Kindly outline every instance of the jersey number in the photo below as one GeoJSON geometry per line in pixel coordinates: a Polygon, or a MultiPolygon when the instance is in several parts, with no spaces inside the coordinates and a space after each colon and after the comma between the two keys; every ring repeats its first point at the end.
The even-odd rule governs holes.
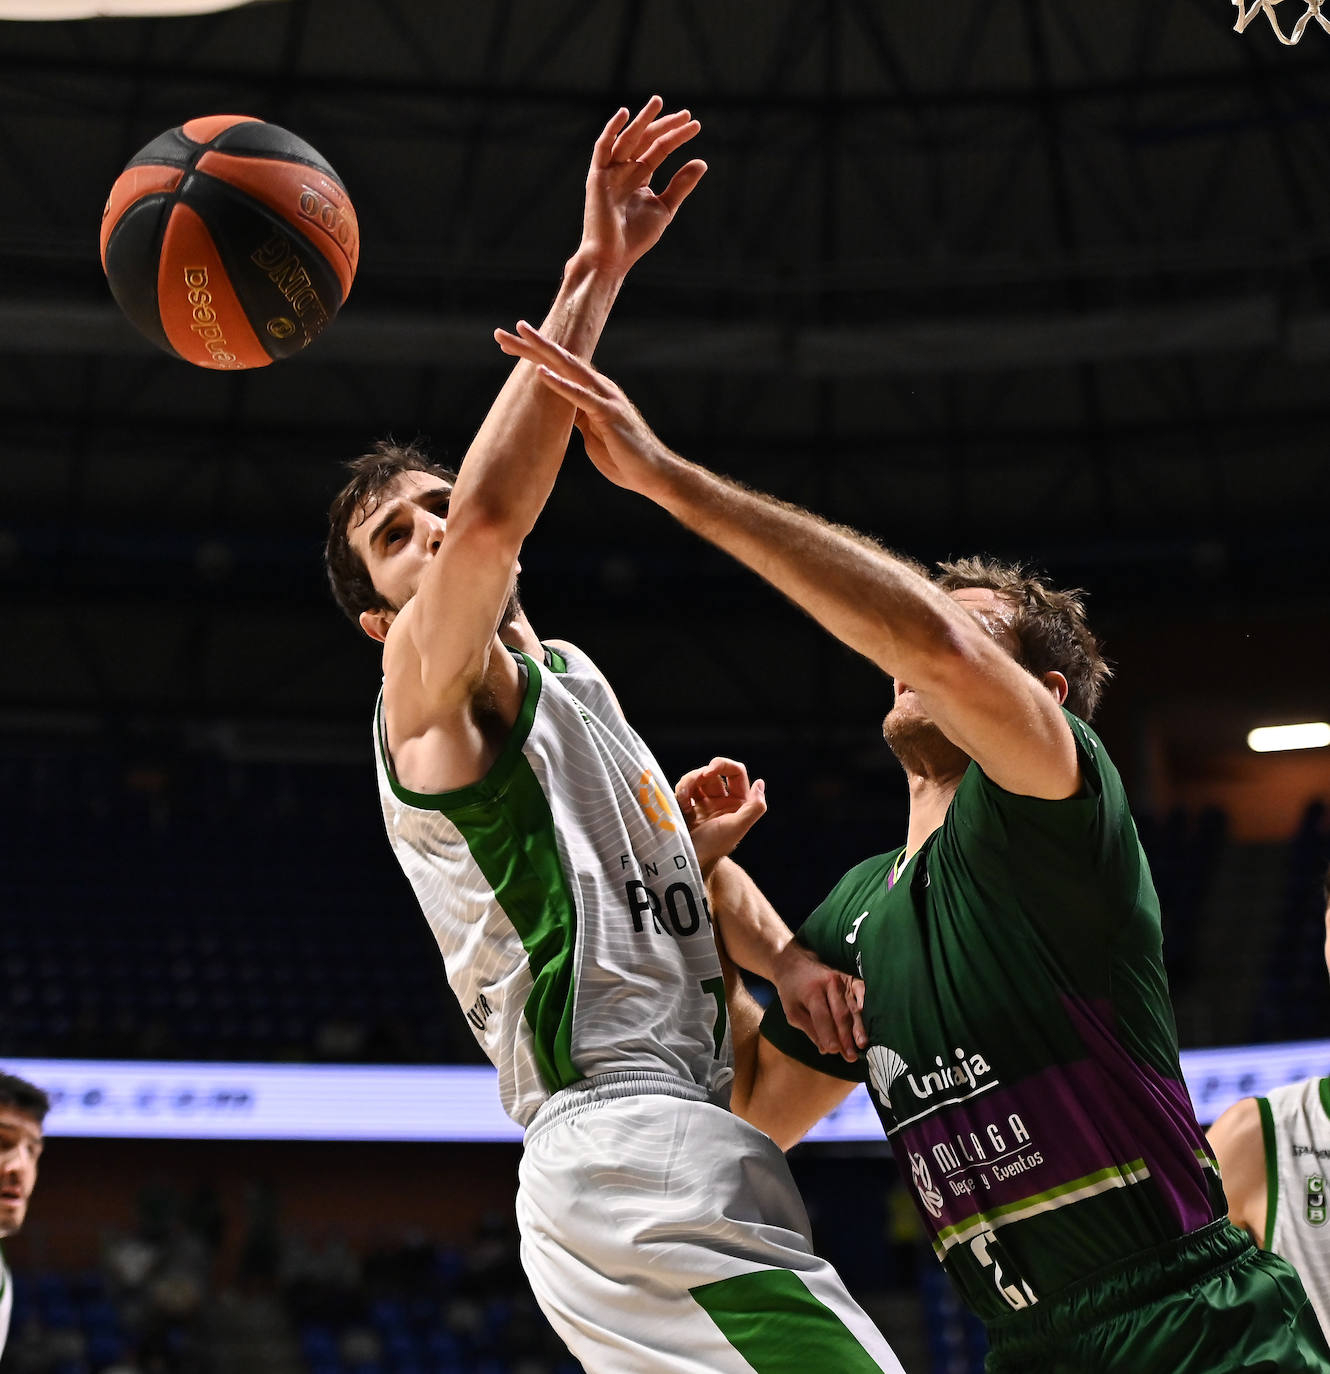
{"type": "Polygon", "coordinates": [[[972,1253],[981,1266],[992,1270],[992,1276],[998,1292],[1013,1309],[1020,1310],[1037,1302],[1037,1297],[1026,1282],[1015,1275],[1015,1283],[1006,1283],[1007,1276],[999,1259],[1000,1244],[994,1232],[982,1232],[971,1240],[970,1245],[972,1253]]]}
{"type": "Polygon", "coordinates": [[[700,985],[704,993],[716,998],[717,1013],[714,1026],[715,1058],[720,1059],[727,1026],[727,1010],[723,977],[715,977],[701,980],[700,985]]]}

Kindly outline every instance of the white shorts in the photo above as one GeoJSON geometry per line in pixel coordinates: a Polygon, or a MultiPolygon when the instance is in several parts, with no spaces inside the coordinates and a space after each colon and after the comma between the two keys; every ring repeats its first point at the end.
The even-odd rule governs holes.
{"type": "Polygon", "coordinates": [[[609,1075],[556,1093],[537,1113],[526,1133],[516,1207],[524,1267],[539,1305],[588,1374],[871,1374],[903,1374],[896,1357],[830,1265],[812,1253],[807,1216],[783,1154],[768,1137],[706,1099],[702,1090],[665,1076],[609,1075]]]}

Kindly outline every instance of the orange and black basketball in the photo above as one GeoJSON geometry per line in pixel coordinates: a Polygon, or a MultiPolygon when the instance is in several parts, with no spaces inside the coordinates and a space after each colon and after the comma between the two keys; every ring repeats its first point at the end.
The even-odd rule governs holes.
{"type": "Polygon", "coordinates": [[[327,326],[349,293],[358,263],[359,237],[356,215],[343,184],[329,163],[312,147],[283,128],[248,116],[221,115],[194,119],[153,139],[129,162],[112,187],[101,221],[101,258],[113,295],[132,324],[161,348],[200,367],[223,370],[261,367],[302,350],[327,326]]]}

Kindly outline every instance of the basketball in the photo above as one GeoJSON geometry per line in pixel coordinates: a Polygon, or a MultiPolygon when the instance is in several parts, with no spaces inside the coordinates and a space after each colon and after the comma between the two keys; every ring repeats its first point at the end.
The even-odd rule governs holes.
{"type": "Polygon", "coordinates": [[[301,351],[325,329],[349,294],[358,263],[359,237],[355,212],[344,186],[331,165],[307,143],[281,127],[242,114],[196,118],[153,139],[131,159],[112,187],[103,212],[100,237],[101,259],[114,299],[133,326],[163,350],[200,367],[217,370],[257,369],[301,351]]]}

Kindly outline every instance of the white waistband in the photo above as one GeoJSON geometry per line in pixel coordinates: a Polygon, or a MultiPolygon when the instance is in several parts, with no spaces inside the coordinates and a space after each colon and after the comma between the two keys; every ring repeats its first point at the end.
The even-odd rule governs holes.
{"type": "Polygon", "coordinates": [[[701,1086],[664,1073],[623,1071],[594,1076],[556,1092],[542,1104],[526,1128],[524,1141],[529,1143],[544,1129],[574,1113],[591,1109],[608,1101],[632,1096],[660,1095],[697,1102],[710,1100],[708,1092],[701,1086]]]}

